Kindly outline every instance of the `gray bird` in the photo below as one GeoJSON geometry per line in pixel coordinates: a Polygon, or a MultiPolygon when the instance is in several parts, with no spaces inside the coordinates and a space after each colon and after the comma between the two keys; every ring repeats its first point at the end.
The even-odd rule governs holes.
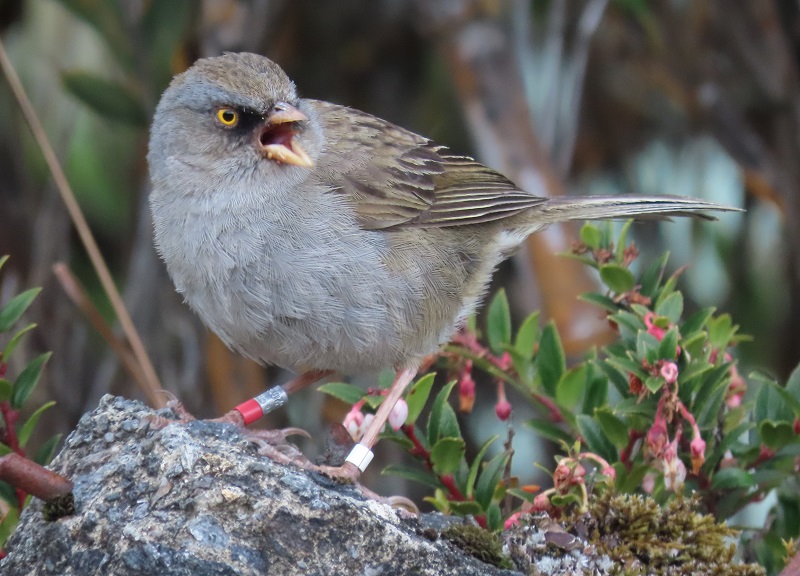
{"type": "Polygon", "coordinates": [[[256,54],[233,53],[197,61],[189,70],[175,77],[161,99],[153,119],[148,156],[152,185],[150,200],[157,248],[179,293],[208,327],[232,349],[255,360],[303,373],[298,385],[306,385],[334,371],[347,374],[392,366],[398,375],[371,426],[340,472],[354,478],[365,468],[389,412],[415,374],[422,358],[438,349],[479,305],[496,266],[531,234],[552,223],[576,220],[675,215],[704,216],[701,211],[732,209],[698,199],[665,196],[539,197],[522,190],[501,174],[414,133],[363,112],[330,103],[298,97],[294,84],[276,63],[256,54]]]}

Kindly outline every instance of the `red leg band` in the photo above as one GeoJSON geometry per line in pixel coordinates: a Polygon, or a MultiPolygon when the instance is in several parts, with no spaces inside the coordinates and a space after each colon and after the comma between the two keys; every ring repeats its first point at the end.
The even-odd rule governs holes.
{"type": "Polygon", "coordinates": [[[264,414],[261,405],[254,399],[250,399],[233,408],[241,413],[245,425],[248,425],[260,419],[264,414]]]}

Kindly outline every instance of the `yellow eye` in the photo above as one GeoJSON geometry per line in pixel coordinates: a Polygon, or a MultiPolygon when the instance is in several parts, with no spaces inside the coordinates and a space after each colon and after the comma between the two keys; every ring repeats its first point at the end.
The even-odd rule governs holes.
{"type": "Polygon", "coordinates": [[[236,125],[239,120],[239,116],[238,112],[230,108],[221,108],[217,110],[217,118],[224,126],[228,127],[232,127],[236,125]]]}

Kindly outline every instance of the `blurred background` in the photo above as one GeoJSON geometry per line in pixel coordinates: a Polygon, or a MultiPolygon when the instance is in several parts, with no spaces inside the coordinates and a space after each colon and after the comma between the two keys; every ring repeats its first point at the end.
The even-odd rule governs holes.
{"type": "MultiPolygon", "coordinates": [[[[152,246],[145,158],[149,118],[168,80],[200,57],[245,50],[264,54],[281,64],[303,95],[360,108],[424,135],[503,172],[523,188],[540,195],[642,192],[690,195],[745,208],[747,213],[725,215],[717,222],[640,223],[632,226],[643,264],[669,249],[671,269],[689,265],[679,285],[688,297],[687,311],[708,305],[729,312],[754,340],[737,348],[743,374],[758,368],[784,379],[800,359],[800,7],[794,0],[353,0],[318,2],[312,0],[0,0],[0,35],[65,170],[165,387],[198,416],[216,416],[290,375],[242,360],[209,335],[177,296],[152,246]]],[[[39,324],[19,362],[47,349],[54,352],[38,395],[59,402],[39,426],[42,435],[68,431],[106,393],[145,398],[112,351],[63,292],[51,269],[56,262],[66,262],[111,325],[115,319],[5,79],[0,82],[0,253],[12,256],[0,277],[0,303],[28,286],[44,286],[29,316],[39,324]]],[[[597,310],[577,302],[575,296],[596,286],[588,270],[556,255],[577,239],[577,226],[538,233],[496,276],[497,286],[506,286],[517,320],[538,307],[557,322],[569,354],[576,358],[610,338],[597,310]]],[[[319,433],[324,422],[340,421],[347,408],[310,389],[267,422],[267,426],[298,425],[319,433]]],[[[478,391],[478,405],[488,408],[466,428],[499,427],[493,412],[493,386],[478,391]]],[[[374,386],[374,375],[360,375],[358,382],[374,386]]]]}

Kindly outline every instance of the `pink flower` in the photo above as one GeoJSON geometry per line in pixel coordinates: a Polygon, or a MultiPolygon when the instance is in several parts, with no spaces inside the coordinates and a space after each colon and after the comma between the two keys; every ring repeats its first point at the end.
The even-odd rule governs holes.
{"type": "Polygon", "coordinates": [[[611,482],[616,480],[616,471],[613,467],[609,466],[606,467],[600,472],[604,475],[610,478],[611,482]]]}
{"type": "Polygon", "coordinates": [[[665,331],[661,328],[655,324],[653,320],[656,318],[656,314],[653,312],[647,312],[645,315],[644,320],[648,333],[654,336],[659,342],[663,339],[665,331]]]}
{"type": "Polygon", "coordinates": [[[653,456],[656,457],[660,456],[669,443],[668,431],[665,418],[659,411],[656,416],[654,423],[648,431],[646,437],[646,444],[653,456]]]}
{"type": "Polygon", "coordinates": [[[519,523],[519,519],[522,513],[523,512],[516,512],[509,517],[504,523],[504,530],[507,530],[519,523]]]}
{"type": "Polygon", "coordinates": [[[391,411],[388,418],[388,422],[392,429],[395,431],[399,430],[404,424],[408,416],[409,409],[406,401],[401,397],[394,406],[391,411]]]}
{"type": "Polygon", "coordinates": [[[363,403],[356,403],[346,415],[343,422],[343,425],[353,439],[358,442],[362,435],[362,427],[364,420],[364,415],[360,409],[363,403]]]}
{"type": "Polygon", "coordinates": [[[541,493],[535,497],[532,505],[532,510],[538,512],[547,510],[550,506],[549,496],[545,493],[541,493]]]}
{"type": "Polygon", "coordinates": [[[513,363],[510,355],[508,352],[504,352],[500,357],[496,357],[492,358],[492,361],[500,370],[507,371],[512,367],[513,363]]]}
{"type": "Polygon", "coordinates": [[[655,487],[655,482],[656,478],[655,474],[649,472],[645,474],[642,483],[642,490],[647,494],[652,494],[655,487]]]}
{"type": "MultiPolygon", "coordinates": [[[[731,378],[726,397],[726,403],[729,408],[736,408],[740,406],[744,395],[747,389],[747,383],[738,371],[737,367],[734,363],[730,369],[730,376],[731,378]]],[[[725,359],[730,361],[730,355],[726,354],[725,359]]]]}
{"type": "Polygon", "coordinates": [[[512,410],[511,404],[507,400],[505,392],[505,385],[502,380],[497,382],[497,392],[498,400],[495,406],[495,412],[498,418],[502,421],[506,421],[511,416],[512,410]]]}
{"type": "Polygon", "coordinates": [[[465,367],[461,374],[459,381],[459,411],[463,413],[470,413],[474,405],[476,389],[474,381],[471,374],[472,364],[472,360],[467,360],[465,367]]]}
{"type": "Polygon", "coordinates": [[[698,435],[693,438],[690,444],[690,450],[692,465],[692,470],[694,474],[698,473],[705,459],[704,453],[706,448],[706,442],[698,435]]]}
{"type": "Polygon", "coordinates": [[[502,421],[506,421],[510,417],[512,412],[512,408],[511,403],[504,399],[497,402],[495,406],[495,412],[498,418],[502,421]]]}
{"type": "Polygon", "coordinates": [[[686,467],[680,459],[676,456],[672,456],[672,457],[663,461],[664,481],[666,489],[677,492],[684,483],[687,473],[686,467]]]}
{"type": "Polygon", "coordinates": [[[559,464],[555,469],[553,475],[553,481],[554,487],[558,490],[565,490],[569,486],[572,472],[567,464],[559,464]]]}
{"type": "Polygon", "coordinates": [[[672,384],[677,381],[678,373],[678,368],[676,362],[664,362],[660,370],[660,374],[667,384],[672,384]]]}

